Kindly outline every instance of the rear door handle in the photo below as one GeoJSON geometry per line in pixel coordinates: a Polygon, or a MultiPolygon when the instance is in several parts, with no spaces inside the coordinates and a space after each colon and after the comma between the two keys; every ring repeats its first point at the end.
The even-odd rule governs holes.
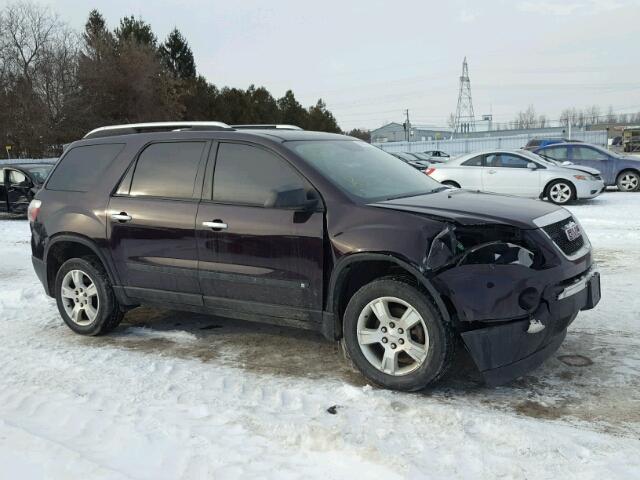
{"type": "Polygon", "coordinates": [[[214,230],[224,230],[228,228],[227,224],[220,220],[216,220],[212,221],[208,221],[202,222],[202,226],[208,227],[214,230]]]}
{"type": "Polygon", "coordinates": [[[489,170],[488,173],[491,174],[495,174],[496,172],[496,170],[489,170]]]}
{"type": "Polygon", "coordinates": [[[111,217],[112,219],[122,223],[128,222],[132,220],[132,217],[125,212],[121,212],[116,214],[112,214],[111,217]]]}

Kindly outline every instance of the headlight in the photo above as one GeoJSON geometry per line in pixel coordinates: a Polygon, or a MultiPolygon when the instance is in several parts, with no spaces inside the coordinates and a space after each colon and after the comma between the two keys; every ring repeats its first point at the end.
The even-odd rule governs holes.
{"type": "Polygon", "coordinates": [[[536,268],[535,265],[541,265],[544,261],[541,255],[536,253],[533,248],[529,248],[519,243],[528,244],[522,239],[519,231],[511,227],[492,225],[487,225],[471,227],[456,227],[448,224],[432,241],[425,260],[425,265],[428,270],[437,270],[446,266],[482,264],[487,265],[520,265],[529,268],[536,268]]]}
{"type": "Polygon", "coordinates": [[[574,175],[574,179],[575,178],[579,180],[588,180],[589,178],[585,175],[574,175]]]}

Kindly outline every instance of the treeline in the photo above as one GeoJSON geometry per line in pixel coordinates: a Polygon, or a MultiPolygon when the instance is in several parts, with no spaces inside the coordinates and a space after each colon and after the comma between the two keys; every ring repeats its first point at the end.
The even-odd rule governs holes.
{"type": "Polygon", "coordinates": [[[559,119],[551,120],[544,114],[538,115],[533,105],[529,105],[527,109],[522,111],[518,112],[515,119],[502,127],[513,129],[536,128],[541,128],[553,126],[557,126],[568,127],[569,125],[580,128],[591,125],[612,124],[640,123],[640,112],[634,113],[616,113],[611,105],[607,110],[602,109],[597,105],[589,106],[581,109],[573,107],[562,110],[559,119]]]}
{"type": "Polygon", "coordinates": [[[277,99],[263,87],[250,86],[246,89],[224,87],[220,89],[197,72],[194,56],[184,35],[175,28],[161,43],[149,24],[132,16],[121,19],[118,26],[111,30],[97,9],[90,12],[83,33],[72,32],[50,9],[21,1],[11,4],[0,11],[0,138],[2,150],[10,145],[12,157],[54,156],[60,153],[62,144],[78,139],[88,131],[99,126],[124,123],[176,120],[219,120],[230,124],[249,123],[284,123],[297,125],[305,129],[340,133],[337,122],[322,100],[307,108],[303,107],[290,90],[277,99]]]}

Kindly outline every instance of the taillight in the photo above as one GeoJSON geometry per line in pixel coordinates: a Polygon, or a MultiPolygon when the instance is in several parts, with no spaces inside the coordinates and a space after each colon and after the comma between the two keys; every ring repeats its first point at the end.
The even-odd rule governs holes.
{"type": "Polygon", "coordinates": [[[433,167],[429,167],[423,172],[427,175],[430,175],[437,169],[433,167]]]}
{"type": "Polygon", "coordinates": [[[33,223],[36,219],[39,213],[42,203],[40,200],[33,199],[30,203],[28,207],[28,210],[27,214],[29,222],[33,223]]]}

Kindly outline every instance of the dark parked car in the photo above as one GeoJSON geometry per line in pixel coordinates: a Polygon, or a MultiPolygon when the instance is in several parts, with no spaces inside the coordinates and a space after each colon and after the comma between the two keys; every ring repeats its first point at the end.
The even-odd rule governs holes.
{"type": "Polygon", "coordinates": [[[221,123],[194,124],[131,125],[99,129],[70,145],[29,208],[33,265],[48,295],[55,297],[62,318],[73,331],[85,335],[105,334],[116,327],[127,310],[143,304],[305,328],[322,332],[329,340],[340,340],[348,357],[369,380],[387,388],[416,391],[439,379],[451,363],[459,337],[489,384],[500,384],[526,373],[555,352],[579,311],[593,308],[600,299],[600,285],[587,236],[568,211],[554,205],[520,198],[449,189],[372,145],[341,135],[291,130],[236,130],[221,123]]]}
{"type": "Polygon", "coordinates": [[[422,171],[429,167],[429,162],[417,159],[413,154],[401,152],[394,152],[396,153],[391,153],[392,155],[415,168],[422,171]]]}
{"type": "Polygon", "coordinates": [[[48,174],[53,167],[54,161],[44,163],[4,163],[0,164],[0,212],[5,212],[19,214],[25,214],[29,204],[37,191],[45,181],[48,174]]]}
{"type": "Polygon", "coordinates": [[[432,151],[425,151],[424,154],[428,156],[430,161],[446,162],[447,161],[452,157],[447,153],[443,151],[438,150],[434,150],[432,151]]]}
{"type": "Polygon", "coordinates": [[[622,191],[638,191],[640,187],[640,158],[631,156],[623,156],[594,145],[573,142],[575,143],[561,143],[535,149],[534,153],[561,162],[567,161],[577,165],[581,165],[594,168],[600,171],[606,186],[616,186],[622,191]]]}

